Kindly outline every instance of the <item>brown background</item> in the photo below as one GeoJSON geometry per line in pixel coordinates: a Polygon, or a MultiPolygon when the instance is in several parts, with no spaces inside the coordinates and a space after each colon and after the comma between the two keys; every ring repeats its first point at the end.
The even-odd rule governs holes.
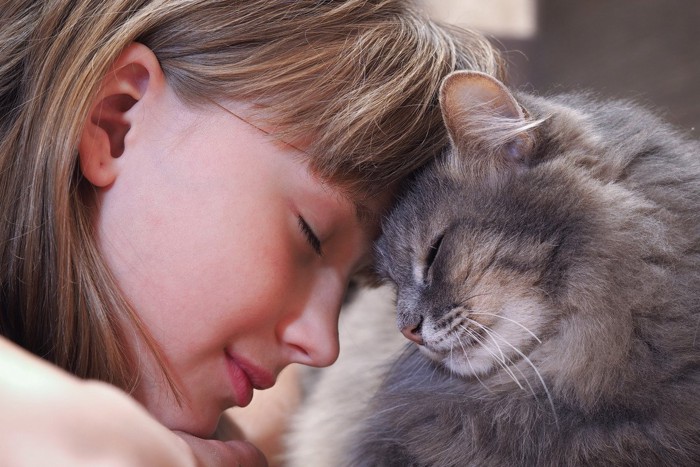
{"type": "Polygon", "coordinates": [[[500,44],[510,65],[510,80],[512,85],[542,94],[568,90],[587,89],[605,97],[631,98],[653,108],[668,120],[686,130],[696,138],[700,138],[700,0],[430,0],[423,0],[427,7],[438,17],[451,19],[459,24],[482,30],[500,44]],[[527,16],[529,10],[533,12],[532,17],[520,22],[513,20],[513,12],[527,16]],[[470,8],[474,24],[469,24],[470,8]],[[493,27],[500,22],[504,27],[493,27]],[[474,15],[474,8],[481,9],[474,15]]]}

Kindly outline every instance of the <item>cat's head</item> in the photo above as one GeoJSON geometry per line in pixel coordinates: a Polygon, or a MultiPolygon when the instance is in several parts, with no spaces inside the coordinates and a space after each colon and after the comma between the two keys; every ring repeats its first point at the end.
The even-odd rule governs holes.
{"type": "MultiPolygon", "coordinates": [[[[428,166],[408,184],[405,194],[384,224],[383,234],[377,244],[379,274],[397,285],[397,325],[408,338],[420,344],[422,352],[462,376],[482,375],[524,361],[551,337],[571,340],[560,347],[583,366],[590,355],[590,343],[585,340],[585,326],[608,326],[615,317],[601,308],[601,297],[608,297],[616,272],[616,254],[628,251],[628,238],[607,232],[624,232],[625,203],[635,203],[627,193],[602,178],[598,163],[579,163],[591,156],[581,128],[585,124],[570,117],[577,111],[545,100],[522,95],[526,108],[497,80],[479,72],[457,72],[447,78],[441,90],[441,108],[452,143],[444,158],[428,166]],[[592,320],[580,309],[601,314],[592,320]]],[[[615,338],[614,327],[600,334],[600,339],[615,338]]]]}

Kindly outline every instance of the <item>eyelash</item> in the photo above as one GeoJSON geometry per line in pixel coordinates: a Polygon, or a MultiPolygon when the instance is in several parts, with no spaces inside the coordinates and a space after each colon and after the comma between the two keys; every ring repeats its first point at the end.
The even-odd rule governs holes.
{"type": "Polygon", "coordinates": [[[298,222],[301,230],[305,236],[308,242],[313,249],[319,256],[323,256],[322,248],[321,247],[321,242],[308,224],[301,216],[298,216],[298,222]]]}

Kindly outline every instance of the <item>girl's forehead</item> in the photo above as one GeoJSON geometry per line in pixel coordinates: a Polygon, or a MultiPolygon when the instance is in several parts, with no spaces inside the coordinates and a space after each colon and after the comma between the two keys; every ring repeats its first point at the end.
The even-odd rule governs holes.
{"type": "Polygon", "coordinates": [[[322,175],[315,168],[320,161],[306,150],[314,142],[314,137],[310,135],[301,135],[281,137],[276,129],[268,123],[275,120],[264,108],[256,107],[244,102],[236,101],[227,101],[223,104],[212,101],[215,107],[227,113],[238,120],[258,130],[261,134],[271,138],[272,142],[281,149],[290,149],[306,162],[313,178],[321,183],[328,191],[329,196],[337,196],[343,201],[351,204],[354,210],[355,217],[364,230],[371,234],[373,238],[378,233],[381,220],[393,203],[396,191],[395,186],[388,186],[377,194],[370,195],[359,190],[350,190],[346,188],[352,185],[360,180],[342,180],[342,177],[330,177],[322,175]]]}

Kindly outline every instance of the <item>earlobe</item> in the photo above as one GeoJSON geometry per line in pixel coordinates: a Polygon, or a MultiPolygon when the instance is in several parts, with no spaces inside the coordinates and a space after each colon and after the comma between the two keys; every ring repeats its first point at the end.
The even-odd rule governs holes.
{"type": "Polygon", "coordinates": [[[99,90],[93,102],[83,128],[79,145],[80,168],[83,174],[94,186],[103,187],[110,185],[117,178],[119,166],[118,160],[127,150],[127,137],[138,120],[134,118],[134,112],[147,94],[157,92],[164,84],[164,78],[158,60],[149,48],[139,43],[133,43],[123,50],[103,79],[99,90]]]}

